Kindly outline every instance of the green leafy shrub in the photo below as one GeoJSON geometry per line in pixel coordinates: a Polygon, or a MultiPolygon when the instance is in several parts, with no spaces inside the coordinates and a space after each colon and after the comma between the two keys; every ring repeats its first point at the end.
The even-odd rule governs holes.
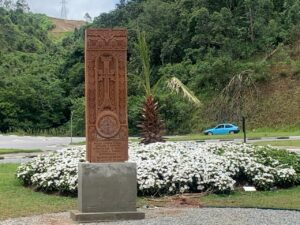
{"type": "Polygon", "coordinates": [[[300,155],[286,150],[280,149],[275,149],[272,147],[265,146],[267,147],[262,147],[257,149],[256,152],[258,156],[263,161],[265,165],[269,165],[271,166],[273,162],[273,160],[276,160],[281,164],[293,167],[296,172],[298,177],[296,181],[297,184],[300,184],[300,155]]]}

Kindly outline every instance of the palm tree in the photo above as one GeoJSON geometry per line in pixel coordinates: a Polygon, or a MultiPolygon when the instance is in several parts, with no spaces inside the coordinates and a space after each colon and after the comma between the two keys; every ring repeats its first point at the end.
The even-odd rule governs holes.
{"type": "Polygon", "coordinates": [[[146,36],[145,32],[140,32],[138,29],[137,36],[137,41],[135,44],[135,49],[139,58],[142,68],[141,76],[135,76],[143,87],[145,92],[145,100],[141,109],[141,120],[138,125],[141,131],[141,143],[147,144],[152,143],[159,142],[163,142],[164,140],[161,133],[164,127],[164,123],[160,118],[158,112],[158,103],[154,101],[154,96],[157,94],[158,88],[162,81],[166,81],[168,87],[173,91],[177,93],[181,93],[184,97],[193,103],[197,106],[202,105],[198,98],[194,95],[192,91],[187,88],[178,78],[174,77],[169,77],[163,76],[154,84],[150,83],[151,78],[150,51],[146,41],[146,36]]]}
{"type": "Polygon", "coordinates": [[[232,118],[238,120],[242,119],[243,130],[244,136],[244,141],[246,144],[246,127],[245,129],[246,114],[250,114],[255,115],[256,113],[257,107],[255,107],[259,96],[258,90],[256,86],[254,77],[255,71],[250,69],[242,71],[238,74],[234,75],[229,82],[222,91],[217,102],[218,102],[218,107],[220,110],[220,114],[223,114],[222,117],[227,116],[227,118],[232,118]],[[245,109],[246,103],[251,104],[251,111],[247,113],[248,110],[245,109]]]}

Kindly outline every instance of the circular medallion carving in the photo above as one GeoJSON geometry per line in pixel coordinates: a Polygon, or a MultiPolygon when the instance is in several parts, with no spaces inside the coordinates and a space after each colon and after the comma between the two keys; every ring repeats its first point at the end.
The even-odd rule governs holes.
{"type": "Polygon", "coordinates": [[[99,116],[97,120],[97,130],[100,136],[107,138],[110,138],[115,136],[119,132],[120,128],[120,123],[118,118],[116,114],[110,111],[105,111],[107,112],[102,112],[99,116]]]}

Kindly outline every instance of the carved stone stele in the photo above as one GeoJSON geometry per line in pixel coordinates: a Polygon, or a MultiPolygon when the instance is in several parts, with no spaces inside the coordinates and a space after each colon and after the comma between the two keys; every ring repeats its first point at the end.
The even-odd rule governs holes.
{"type": "Polygon", "coordinates": [[[72,219],[80,223],[97,222],[120,220],[145,219],[145,213],[136,211],[137,183],[136,163],[123,162],[128,160],[128,133],[127,108],[127,31],[123,29],[114,30],[110,29],[87,29],[85,39],[85,78],[86,110],[86,129],[87,151],[87,160],[90,163],[79,163],[78,172],[78,202],[79,210],[71,211],[70,214],[72,219]]]}
{"type": "Polygon", "coordinates": [[[128,133],[127,110],[127,31],[124,29],[87,29],[85,37],[85,84],[86,106],[86,124],[87,160],[92,163],[103,162],[123,162],[128,160],[128,133]]]}

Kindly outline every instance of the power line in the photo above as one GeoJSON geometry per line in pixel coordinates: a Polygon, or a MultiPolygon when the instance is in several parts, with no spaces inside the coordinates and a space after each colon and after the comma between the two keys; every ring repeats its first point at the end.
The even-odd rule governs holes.
{"type": "Polygon", "coordinates": [[[61,3],[61,18],[63,19],[67,19],[67,9],[66,4],[67,6],[67,1],[66,0],[62,0],[61,3]]]}

